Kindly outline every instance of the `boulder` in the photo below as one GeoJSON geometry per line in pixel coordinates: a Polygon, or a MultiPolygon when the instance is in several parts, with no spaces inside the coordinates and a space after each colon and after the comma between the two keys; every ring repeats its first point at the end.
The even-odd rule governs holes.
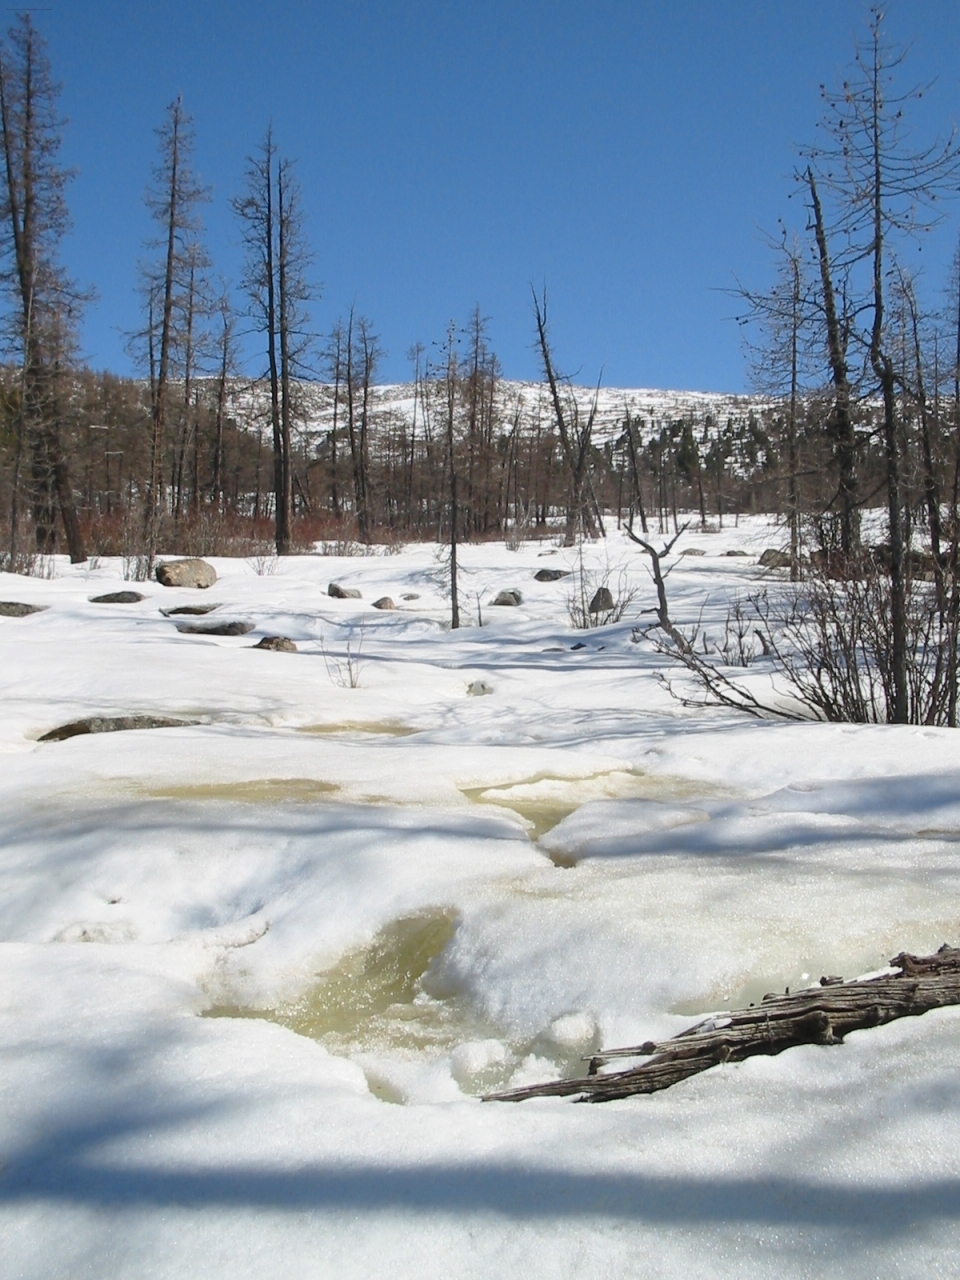
{"type": "Polygon", "coordinates": [[[151,715],[134,715],[115,717],[89,717],[68,723],[50,731],[40,737],[39,742],[63,741],[74,736],[97,733],[187,726],[198,722],[151,715]]]}
{"type": "Polygon", "coordinates": [[[468,696],[485,696],[493,693],[492,687],[482,680],[474,680],[468,685],[467,690],[468,696]]]}
{"type": "Polygon", "coordinates": [[[393,600],[389,596],[385,596],[373,602],[373,607],[380,610],[395,610],[396,606],[393,600]]]}
{"type": "Polygon", "coordinates": [[[515,589],[507,589],[499,592],[495,599],[491,602],[492,606],[511,607],[515,607],[520,605],[522,601],[522,595],[520,591],[515,589]]]}
{"type": "Polygon", "coordinates": [[[746,557],[749,553],[740,549],[732,549],[725,552],[726,557],[746,557]]]}
{"type": "Polygon", "coordinates": [[[213,636],[239,636],[246,635],[255,628],[253,623],[241,621],[229,621],[229,622],[202,624],[177,624],[177,629],[180,633],[185,634],[213,636]]]}
{"type": "Polygon", "coordinates": [[[759,565],[764,568],[769,568],[778,569],[785,568],[789,569],[791,565],[791,558],[789,553],[777,548],[766,548],[759,557],[759,565]]]}
{"type": "Polygon", "coordinates": [[[606,586],[602,586],[597,589],[592,598],[588,607],[590,614],[609,612],[615,608],[615,603],[610,589],[606,586]]]}
{"type": "Polygon", "coordinates": [[[534,576],[536,581],[543,582],[551,582],[559,580],[570,575],[570,571],[554,569],[540,569],[534,576]]]}
{"type": "Polygon", "coordinates": [[[194,616],[199,616],[207,614],[213,611],[219,607],[219,603],[208,603],[210,604],[187,605],[165,609],[161,607],[160,611],[163,616],[167,617],[183,615],[194,616]]]}
{"type": "Polygon", "coordinates": [[[28,616],[35,613],[46,610],[49,606],[40,606],[14,601],[0,601],[0,617],[9,617],[18,618],[28,616]]]}
{"type": "Polygon", "coordinates": [[[680,556],[702,557],[706,554],[705,549],[691,547],[690,548],[686,548],[680,552],[680,556]]]}
{"type": "MultiPolygon", "coordinates": [[[[935,562],[931,551],[910,548],[905,550],[903,557],[903,569],[908,575],[927,581],[935,581],[935,562]]],[[[877,567],[889,574],[892,564],[892,552],[889,544],[881,544],[867,549],[867,553],[877,567]]],[[[846,576],[854,576],[848,571],[846,576]]]]}
{"type": "Polygon", "coordinates": [[[328,596],[333,598],[342,599],[361,599],[361,594],[358,589],[350,588],[345,588],[336,583],[331,582],[328,586],[328,596]]]}
{"type": "Polygon", "coordinates": [[[402,595],[402,601],[411,601],[419,599],[420,597],[419,593],[411,592],[407,592],[402,595]]]}
{"type": "Polygon", "coordinates": [[[215,569],[201,558],[186,558],[161,563],[156,570],[156,579],[162,586],[205,589],[215,584],[217,577],[215,569]]]}
{"type": "Polygon", "coordinates": [[[89,597],[89,602],[93,603],[114,604],[127,604],[140,602],[147,598],[142,594],[132,590],[121,590],[94,597],[89,597]]]}
{"type": "Polygon", "coordinates": [[[265,636],[252,648],[263,650],[293,653],[297,652],[297,646],[292,640],[284,636],[265,636]]]}

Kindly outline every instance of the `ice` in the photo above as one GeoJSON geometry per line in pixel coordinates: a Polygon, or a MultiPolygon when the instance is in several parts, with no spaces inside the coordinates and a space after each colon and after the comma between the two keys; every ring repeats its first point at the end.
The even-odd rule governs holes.
{"type": "MultiPolygon", "coordinates": [[[[692,711],[671,698],[658,678],[663,660],[630,633],[654,598],[643,554],[611,529],[607,547],[584,548],[592,572],[617,563],[637,590],[634,615],[601,630],[572,632],[566,607],[571,582],[535,583],[542,564],[577,570],[575,555],[553,545],[464,545],[460,557],[469,600],[519,585],[524,603],[452,633],[432,547],[412,546],[393,556],[291,557],[263,576],[246,562],[215,558],[219,613],[254,624],[248,637],[185,637],[160,612],[188,595],[145,583],[143,603],[111,609],[87,598],[123,586],[119,561],[72,567],[57,559],[51,580],[0,578],[0,595],[50,607],[0,626],[0,1273],[38,1277],[441,1275],[949,1275],[959,1270],[960,1009],[853,1034],[841,1048],[809,1047],[710,1071],[661,1095],[590,1108],[550,1099],[517,1106],[479,1102],[485,1090],[577,1073],[595,1049],[662,1037],[770,991],[882,970],[894,953],[960,942],[960,739],[953,730],[744,721],[728,710],[692,711]],[[179,716],[195,725],[38,742],[45,731],[85,715],[179,716]],[[291,635],[296,656],[253,651],[260,634],[291,635]],[[362,639],[357,688],[337,679],[337,667],[362,639]],[[393,614],[373,610],[373,599],[417,594],[393,614]],[[330,580],[360,589],[361,600],[330,600],[330,580]],[[494,691],[470,698],[474,680],[494,691]]],[[[783,536],[759,518],[731,530],[685,533],[678,544],[707,554],[680,559],[668,582],[677,621],[720,627],[730,597],[760,580],[755,556],[783,536]]]]}

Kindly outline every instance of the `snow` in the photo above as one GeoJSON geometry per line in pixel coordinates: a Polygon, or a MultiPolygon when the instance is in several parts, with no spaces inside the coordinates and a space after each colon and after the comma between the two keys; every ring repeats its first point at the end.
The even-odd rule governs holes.
{"type": "MultiPolygon", "coordinates": [[[[519,1105],[480,1103],[483,1090],[572,1072],[595,1048],[672,1035],[698,1017],[833,973],[877,972],[900,949],[924,952],[960,939],[960,740],[951,730],[764,722],[682,707],[657,679],[662,659],[631,634],[654,600],[642,553],[614,534],[584,553],[590,570],[638,588],[623,623],[579,634],[568,625],[570,581],[535,583],[539,567],[577,568],[572,553],[545,543],[461,547],[465,617],[485,621],[452,633],[431,546],[360,557],[303,556],[268,564],[214,559],[219,582],[203,594],[146,584],[140,605],[94,605],[89,597],[122,585],[120,562],[71,567],[59,559],[51,579],[0,577],[0,596],[49,607],[0,627],[0,1277],[631,1276],[949,1276],[960,1270],[960,1010],[948,1009],[851,1035],[841,1048],[810,1047],[709,1071],[662,1094],[589,1108],[553,1098],[519,1105]],[[137,713],[182,718],[182,727],[37,741],[49,729],[84,716],[137,713]],[[158,608],[202,601],[255,626],[244,638],[182,635],[158,608]],[[297,654],[253,651],[262,634],[290,635],[297,654]],[[373,599],[416,594],[395,613],[372,610],[373,599]],[[519,608],[488,605],[501,588],[522,590],[519,608]],[[330,580],[360,589],[360,601],[328,598],[330,580]]],[[[758,569],[757,554],[783,536],[759,518],[720,532],[687,531],[668,585],[676,618],[718,634],[731,595],[780,581],[758,569]]]]}
{"type": "MultiPolygon", "coordinates": [[[[658,437],[662,428],[686,419],[711,435],[731,421],[741,425],[776,406],[767,396],[663,389],[573,385],[563,387],[565,399],[574,401],[583,421],[596,408],[592,441],[600,447],[621,437],[626,414],[630,415],[643,445],[658,437]]],[[[438,393],[445,396],[444,383],[429,380],[418,390],[413,383],[379,384],[371,388],[371,418],[385,425],[402,421],[409,426],[422,424],[426,397],[429,412],[436,413],[434,402],[438,393]]],[[[550,418],[549,391],[545,383],[497,379],[496,396],[503,407],[501,417],[533,430],[550,418]]],[[[327,383],[300,381],[295,384],[304,422],[303,433],[319,446],[333,425],[334,385],[327,383]]],[[[266,414],[266,391],[245,381],[234,384],[231,394],[232,414],[241,422],[266,414]]]]}

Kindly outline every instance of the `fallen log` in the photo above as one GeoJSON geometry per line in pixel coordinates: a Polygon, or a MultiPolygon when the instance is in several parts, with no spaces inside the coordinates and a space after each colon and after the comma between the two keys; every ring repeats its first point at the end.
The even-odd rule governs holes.
{"type": "Polygon", "coordinates": [[[817,987],[765,996],[760,1004],[706,1018],[671,1039],[603,1051],[591,1057],[586,1077],[547,1082],[485,1095],[484,1101],[520,1101],[537,1097],[574,1096],[577,1102],[599,1102],[658,1092],[720,1063],[739,1062],[756,1055],[775,1055],[789,1048],[807,1044],[839,1045],[850,1031],[882,1025],[902,1017],[918,1016],[934,1008],[960,1004],[960,949],[944,944],[936,954],[920,957],[901,952],[889,962],[896,972],[849,982],[826,975],[817,987]],[[604,1071],[603,1066],[618,1059],[650,1059],[624,1070],[604,1071]]]}

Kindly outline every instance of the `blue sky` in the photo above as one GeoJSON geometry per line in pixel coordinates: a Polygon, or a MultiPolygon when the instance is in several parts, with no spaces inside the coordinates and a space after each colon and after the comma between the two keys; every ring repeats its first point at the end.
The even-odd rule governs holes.
{"type": "MultiPolygon", "coordinates": [[[[780,217],[802,223],[802,210],[789,197],[796,144],[810,140],[820,111],[819,84],[840,81],[868,6],[843,0],[677,0],[676,4],[520,0],[449,3],[373,0],[258,2],[53,2],[33,14],[48,43],[68,122],[62,155],[79,173],[69,192],[74,228],[63,253],[73,274],[98,290],[82,335],[93,366],[131,372],[122,334],[137,326],[136,263],[151,227],[142,196],[156,152],[154,130],[177,93],[195,120],[197,169],[214,194],[204,213],[208,244],[218,270],[236,281],[242,253],[228,200],[241,189],[244,163],[271,120],[281,152],[297,160],[321,297],[313,312],[320,333],[355,303],[382,335],[384,381],[407,377],[410,344],[441,339],[449,320],[464,321],[479,302],[507,377],[536,377],[529,287],[547,282],[557,360],[564,370],[613,385],[737,391],[748,386],[733,302],[724,292],[735,280],[762,287],[772,270],[762,233],[780,217]]],[[[960,5],[951,0],[890,4],[887,29],[895,39],[911,43],[909,77],[936,83],[921,105],[918,134],[947,133],[960,118],[960,5]]],[[[948,223],[930,239],[925,252],[927,286],[935,293],[956,245],[959,209],[951,209],[948,223]]]]}

